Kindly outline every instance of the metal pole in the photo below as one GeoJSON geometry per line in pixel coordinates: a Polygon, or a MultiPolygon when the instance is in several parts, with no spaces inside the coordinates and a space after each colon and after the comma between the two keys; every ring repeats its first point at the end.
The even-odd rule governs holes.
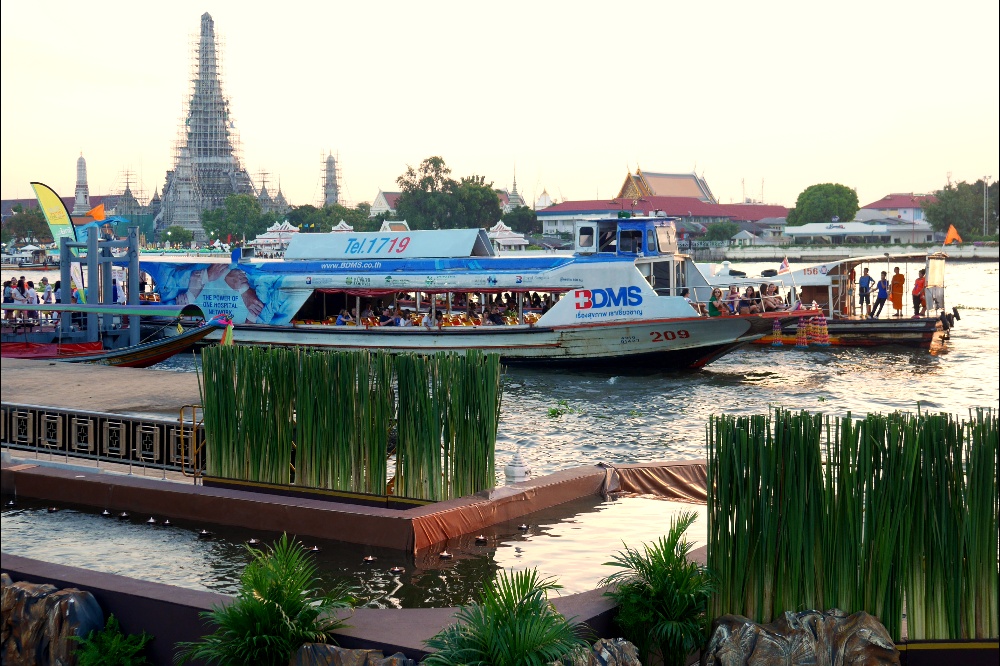
{"type": "MultiPolygon", "coordinates": [[[[139,259],[138,226],[129,226],[128,231],[128,257],[129,261],[127,278],[128,282],[126,293],[129,305],[139,305],[139,290],[140,278],[139,259]]],[[[141,341],[141,319],[136,316],[129,316],[129,341],[131,346],[138,345],[141,341]]]]}

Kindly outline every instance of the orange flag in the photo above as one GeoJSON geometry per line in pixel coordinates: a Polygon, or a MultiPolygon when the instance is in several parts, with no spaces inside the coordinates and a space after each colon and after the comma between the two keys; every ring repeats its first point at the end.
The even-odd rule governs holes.
{"type": "Polygon", "coordinates": [[[105,212],[104,205],[103,203],[88,211],[86,215],[92,218],[97,221],[103,221],[105,218],[105,212]]]}
{"type": "Polygon", "coordinates": [[[944,245],[947,245],[953,242],[963,243],[962,239],[957,231],[954,226],[955,225],[950,225],[945,238],[944,245]]]}

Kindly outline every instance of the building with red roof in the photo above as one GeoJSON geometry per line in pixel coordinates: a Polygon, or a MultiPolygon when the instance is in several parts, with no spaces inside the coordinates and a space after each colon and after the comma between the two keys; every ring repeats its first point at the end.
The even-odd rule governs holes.
{"type": "Polygon", "coordinates": [[[933,203],[937,201],[936,197],[931,194],[897,193],[891,193],[876,201],[862,207],[862,209],[879,211],[884,218],[893,218],[908,222],[918,222],[924,220],[922,206],[927,203],[933,203]]]}

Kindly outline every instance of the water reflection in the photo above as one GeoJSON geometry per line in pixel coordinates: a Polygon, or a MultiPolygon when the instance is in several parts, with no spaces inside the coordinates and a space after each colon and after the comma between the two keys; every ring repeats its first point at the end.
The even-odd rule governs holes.
{"type": "MultiPolygon", "coordinates": [[[[542,575],[555,577],[568,594],[592,589],[606,573],[601,566],[626,542],[632,545],[653,540],[667,531],[671,514],[683,510],[705,511],[702,507],[646,498],[627,498],[606,503],[599,498],[585,498],[484,529],[485,543],[477,542],[477,534],[462,535],[415,555],[400,551],[320,539],[303,539],[304,546],[321,548],[315,555],[322,586],[328,589],[338,583],[348,583],[360,604],[372,607],[442,607],[469,603],[476,598],[483,582],[492,579],[500,568],[538,568],[542,575]],[[453,554],[452,559],[440,559],[444,549],[453,554]],[[518,529],[523,522],[529,529],[518,529]]],[[[168,527],[145,524],[147,516],[134,516],[129,520],[101,517],[98,510],[67,507],[50,514],[45,504],[21,498],[17,508],[5,508],[2,515],[4,552],[184,587],[231,594],[236,591],[240,572],[250,558],[245,543],[253,537],[269,544],[280,535],[211,525],[212,539],[199,538],[198,533],[205,525],[178,524],[168,527]]],[[[701,517],[688,536],[700,546],[705,542],[705,521],[701,517]]]]}

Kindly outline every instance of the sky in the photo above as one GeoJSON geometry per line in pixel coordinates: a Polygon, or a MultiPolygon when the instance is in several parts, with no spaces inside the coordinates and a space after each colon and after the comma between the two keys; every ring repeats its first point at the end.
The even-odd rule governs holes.
{"type": "Polygon", "coordinates": [[[31,198],[30,181],[43,181],[65,197],[74,193],[77,157],[86,157],[91,195],[120,192],[130,171],[133,192],[162,190],[189,90],[201,13],[210,12],[222,43],[223,89],[237,124],[244,165],[257,182],[265,171],[270,192],[278,182],[290,204],[320,204],[322,197],[322,162],[329,151],[340,158],[343,197],[354,205],[396,188],[397,177],[429,156],[442,156],[456,178],[479,174],[498,187],[516,187],[529,202],[546,190],[556,201],[614,197],[630,170],[703,174],[720,203],[748,198],[790,206],[808,185],[835,181],[856,189],[862,206],[891,192],[933,192],[947,183],[1000,177],[1000,49],[997,1],[849,0],[835,4],[794,1],[606,2],[505,0],[501,2],[246,2],[173,0],[169,3],[32,1],[3,3],[0,21],[0,149],[2,198],[31,198]]]}

